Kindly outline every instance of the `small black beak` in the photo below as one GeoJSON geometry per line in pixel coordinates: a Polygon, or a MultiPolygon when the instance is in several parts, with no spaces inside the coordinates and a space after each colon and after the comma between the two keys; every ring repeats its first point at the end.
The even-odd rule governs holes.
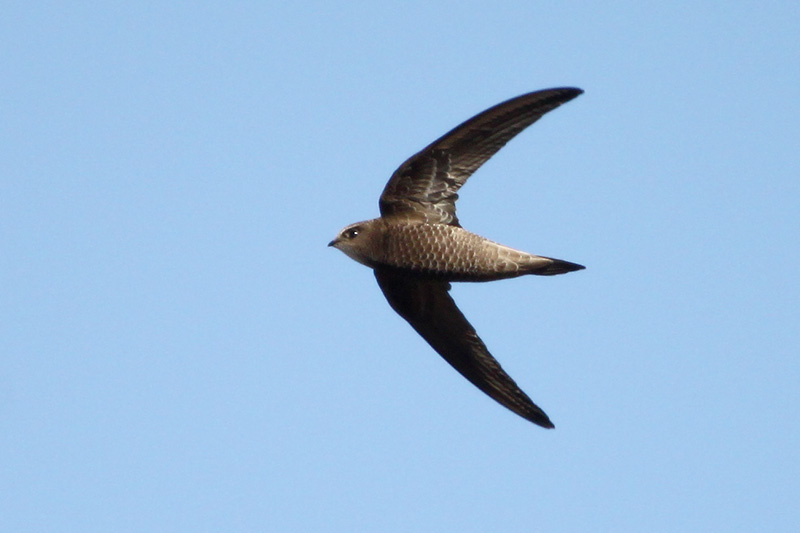
{"type": "Polygon", "coordinates": [[[335,240],[330,241],[327,246],[333,246],[337,243],[337,239],[333,239],[335,240]]]}

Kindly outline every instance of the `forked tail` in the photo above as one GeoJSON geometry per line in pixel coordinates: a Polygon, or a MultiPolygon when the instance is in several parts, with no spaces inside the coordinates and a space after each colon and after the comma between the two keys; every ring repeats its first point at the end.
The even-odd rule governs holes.
{"type": "Polygon", "coordinates": [[[543,257],[542,259],[546,259],[550,261],[543,265],[538,265],[534,266],[528,271],[530,274],[546,276],[562,274],[574,271],[585,269],[586,267],[582,265],[557,259],[543,257]]]}

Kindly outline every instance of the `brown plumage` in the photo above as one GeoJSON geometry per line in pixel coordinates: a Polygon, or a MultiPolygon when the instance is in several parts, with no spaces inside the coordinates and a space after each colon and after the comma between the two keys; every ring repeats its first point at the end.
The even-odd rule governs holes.
{"type": "Polygon", "coordinates": [[[343,229],[329,245],[336,247],[355,260],[373,268],[378,283],[391,306],[451,365],[478,388],[517,414],[543,427],[554,427],[549,419],[500,367],[448,293],[451,281],[488,281],[515,277],[528,274],[555,275],[585,268],[574,263],[530,254],[504,246],[464,230],[456,217],[455,205],[458,190],[474,172],[512,138],[549,111],[578,96],[583,91],[575,88],[557,88],[529,93],[497,105],[461,124],[403,163],[393,174],[380,197],[380,218],[354,224],[343,229]]]}

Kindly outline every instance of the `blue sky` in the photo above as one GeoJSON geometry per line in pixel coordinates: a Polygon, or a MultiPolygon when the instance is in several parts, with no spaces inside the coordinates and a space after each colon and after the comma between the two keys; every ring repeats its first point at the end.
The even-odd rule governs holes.
{"type": "Polygon", "coordinates": [[[5,4],[0,33],[0,305],[0,513],[7,531],[796,531],[800,525],[800,293],[798,289],[800,69],[800,8],[791,2],[552,3],[554,2],[459,2],[133,3],[80,4],[13,2],[5,4]],[[496,357],[557,425],[554,431],[541,430],[494,403],[454,372],[388,307],[369,270],[325,245],[344,224],[377,216],[377,197],[396,165],[452,127],[493,104],[531,90],[568,85],[587,91],[522,133],[476,174],[462,191],[458,215],[466,228],[515,248],[585,264],[587,270],[565,276],[455,285],[452,294],[496,357]]]}

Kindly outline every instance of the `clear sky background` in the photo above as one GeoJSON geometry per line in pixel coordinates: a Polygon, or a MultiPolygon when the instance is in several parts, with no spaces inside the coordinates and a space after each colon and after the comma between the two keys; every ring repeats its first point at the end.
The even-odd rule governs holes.
{"type": "Polygon", "coordinates": [[[460,2],[4,3],[0,27],[0,513],[5,531],[514,531],[800,531],[800,9],[796,2],[460,2]],[[325,245],[345,224],[377,216],[377,195],[400,162],[457,124],[499,101],[533,90],[566,85],[586,90],[512,141],[462,188],[458,215],[466,228],[507,245],[584,264],[587,270],[553,278],[529,277],[487,284],[457,284],[451,292],[495,356],[557,425],[546,431],[510,413],[474,388],[438,357],[386,303],[370,271],[325,245]]]}

